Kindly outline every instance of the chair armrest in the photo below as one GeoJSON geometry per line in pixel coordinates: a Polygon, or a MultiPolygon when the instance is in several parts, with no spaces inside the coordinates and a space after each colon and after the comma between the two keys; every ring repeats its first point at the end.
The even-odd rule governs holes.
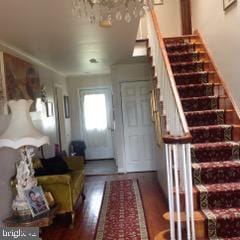
{"type": "Polygon", "coordinates": [[[70,185],[71,183],[71,176],[67,174],[63,174],[61,175],[50,175],[42,176],[38,176],[37,179],[39,185],[44,185],[59,184],[63,184],[70,185]]]}
{"type": "Polygon", "coordinates": [[[70,157],[65,157],[64,159],[66,162],[69,168],[73,170],[83,170],[84,168],[84,160],[82,156],[68,156],[70,157]]]}
{"type": "MultiPolygon", "coordinates": [[[[71,183],[71,176],[67,174],[64,174],[60,175],[53,175],[37,176],[38,185],[45,184],[43,185],[58,184],[65,184],[70,185],[71,183]]],[[[13,189],[16,187],[17,181],[16,176],[12,176],[10,180],[10,184],[13,189]]]]}

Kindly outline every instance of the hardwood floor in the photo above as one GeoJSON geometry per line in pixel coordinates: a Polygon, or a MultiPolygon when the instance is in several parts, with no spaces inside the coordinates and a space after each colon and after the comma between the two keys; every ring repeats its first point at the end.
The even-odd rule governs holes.
{"type": "Polygon", "coordinates": [[[103,175],[116,174],[117,172],[117,167],[114,159],[109,160],[105,159],[107,160],[103,159],[105,160],[90,160],[86,161],[86,163],[84,167],[84,171],[86,176],[99,175],[103,175]]]}
{"type": "Polygon", "coordinates": [[[153,240],[157,234],[169,228],[168,223],[164,220],[162,216],[167,210],[167,206],[164,199],[158,184],[156,174],[155,172],[150,172],[146,173],[139,173],[115,175],[101,176],[91,176],[86,178],[85,189],[86,198],[84,204],[80,204],[80,200],[76,212],[76,219],[74,229],[69,229],[70,216],[65,215],[57,217],[51,226],[43,230],[42,239],[45,240],[93,240],[100,210],[104,189],[104,185],[105,181],[120,179],[129,179],[136,178],[138,179],[144,207],[149,235],[150,240],[153,240]]]}

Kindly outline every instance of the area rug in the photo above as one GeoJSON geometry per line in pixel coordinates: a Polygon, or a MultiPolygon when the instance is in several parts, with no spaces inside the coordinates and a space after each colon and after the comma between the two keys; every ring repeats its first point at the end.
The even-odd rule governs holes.
{"type": "Polygon", "coordinates": [[[138,184],[137,180],[127,179],[129,180],[119,180],[108,182],[106,183],[104,196],[98,224],[95,239],[98,240],[148,240],[148,234],[145,220],[144,211],[142,203],[138,184]]]}

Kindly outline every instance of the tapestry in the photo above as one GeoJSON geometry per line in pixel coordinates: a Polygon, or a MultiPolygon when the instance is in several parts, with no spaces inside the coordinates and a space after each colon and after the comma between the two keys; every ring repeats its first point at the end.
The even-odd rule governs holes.
{"type": "MultiPolygon", "coordinates": [[[[36,69],[29,63],[16,57],[6,53],[3,53],[4,70],[6,90],[6,96],[7,100],[29,99],[36,100],[36,98],[40,97],[40,81],[38,73],[36,69]]],[[[32,110],[34,110],[33,107],[32,110]]]]}

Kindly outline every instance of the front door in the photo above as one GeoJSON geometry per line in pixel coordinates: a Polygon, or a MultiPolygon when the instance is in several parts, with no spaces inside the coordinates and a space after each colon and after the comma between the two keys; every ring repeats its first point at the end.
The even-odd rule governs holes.
{"type": "Polygon", "coordinates": [[[82,137],[85,142],[86,146],[86,159],[90,160],[93,159],[107,159],[114,158],[113,143],[113,131],[112,108],[112,97],[110,88],[101,88],[99,89],[84,89],[80,90],[81,112],[82,137]]]}
{"type": "Polygon", "coordinates": [[[156,170],[155,164],[154,153],[155,140],[153,124],[151,120],[150,103],[150,97],[151,81],[138,81],[136,82],[127,82],[121,84],[122,105],[123,115],[124,130],[125,150],[125,154],[126,168],[127,172],[156,170]]]}

